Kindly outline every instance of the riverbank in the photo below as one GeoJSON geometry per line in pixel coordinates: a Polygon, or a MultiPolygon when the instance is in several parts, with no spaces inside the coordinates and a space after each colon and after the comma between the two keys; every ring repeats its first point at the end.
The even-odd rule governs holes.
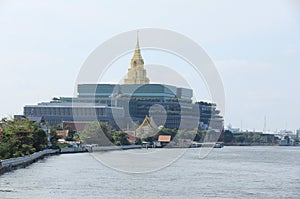
{"type": "Polygon", "coordinates": [[[48,149],[25,156],[16,158],[12,158],[3,160],[0,160],[0,175],[1,175],[7,172],[20,168],[24,168],[33,163],[47,156],[63,154],[74,153],[84,153],[88,152],[105,151],[122,150],[135,149],[139,149],[143,147],[140,145],[115,146],[95,146],[91,145],[91,146],[80,147],[74,148],[68,148],[52,149],[48,149]]]}
{"type": "Polygon", "coordinates": [[[279,144],[273,143],[224,143],[224,146],[279,146],[279,144]]]}
{"type": "Polygon", "coordinates": [[[2,175],[2,174],[13,170],[19,168],[24,168],[29,165],[45,157],[46,156],[54,155],[59,153],[59,150],[57,149],[48,149],[34,153],[30,155],[25,156],[16,158],[12,158],[3,160],[0,160],[0,175],[2,175]]]}
{"type": "Polygon", "coordinates": [[[116,146],[104,146],[90,145],[86,145],[85,148],[86,148],[88,152],[105,151],[122,150],[137,149],[141,149],[142,147],[142,145],[132,145],[116,146]]]}
{"type": "MultiPolygon", "coordinates": [[[[299,163],[300,157],[299,148],[293,147],[225,147],[220,150],[213,150],[203,159],[199,159],[199,149],[191,148],[186,150],[185,154],[167,167],[158,171],[146,174],[131,174],[119,172],[104,165],[88,153],[79,153],[51,156],[35,163],[25,169],[20,169],[10,173],[0,176],[0,198],[20,198],[24,199],[41,198],[45,199],[62,198],[66,199],[97,198],[170,198],[174,199],[189,198],[286,198],[296,199],[300,198],[299,187],[300,173],[299,163]]],[[[133,167],[137,164],[123,157],[130,151],[111,151],[110,154],[122,165],[127,164],[133,167]]],[[[166,158],[165,154],[157,153],[157,160],[161,160],[166,158]]],[[[135,150],[131,152],[147,152],[147,150],[135,150]]]]}
{"type": "Polygon", "coordinates": [[[30,155],[25,156],[16,158],[12,158],[3,160],[0,160],[0,175],[5,174],[3,173],[9,172],[16,169],[20,168],[24,168],[33,163],[48,156],[61,154],[70,153],[79,153],[88,152],[86,148],[82,147],[78,147],[80,148],[70,148],[52,149],[48,149],[34,153],[30,155]]]}

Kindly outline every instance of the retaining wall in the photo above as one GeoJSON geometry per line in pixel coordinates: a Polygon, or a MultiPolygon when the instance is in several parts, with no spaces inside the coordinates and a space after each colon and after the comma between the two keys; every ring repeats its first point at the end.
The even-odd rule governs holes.
{"type": "Polygon", "coordinates": [[[59,150],[57,149],[47,149],[42,151],[41,151],[22,157],[6,159],[7,160],[0,160],[0,174],[7,172],[19,167],[25,167],[33,162],[37,161],[37,160],[42,158],[47,155],[50,155],[59,153],[59,150]]]}

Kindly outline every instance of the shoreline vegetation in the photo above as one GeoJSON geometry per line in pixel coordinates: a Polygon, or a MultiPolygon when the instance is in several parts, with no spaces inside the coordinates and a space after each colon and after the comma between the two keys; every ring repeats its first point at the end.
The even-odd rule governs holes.
{"type": "Polygon", "coordinates": [[[16,119],[12,120],[5,118],[1,120],[0,127],[0,159],[4,159],[15,158],[33,154],[33,153],[41,151],[47,148],[47,144],[48,142],[46,132],[40,127],[39,123],[31,121],[28,119],[16,119]]]}
{"type": "Polygon", "coordinates": [[[230,131],[226,130],[223,134],[223,138],[224,146],[298,146],[299,144],[299,140],[298,138],[294,138],[292,139],[288,136],[284,136],[283,140],[281,139],[273,134],[267,134],[251,132],[245,132],[233,133],[230,131]],[[285,145],[281,143],[284,141],[285,145]]]}
{"type": "MultiPolygon", "coordinates": [[[[175,143],[184,140],[190,140],[190,142],[201,143],[211,143],[213,142],[206,138],[212,137],[214,141],[221,143],[225,146],[279,146],[277,136],[270,134],[260,134],[251,132],[237,133],[233,133],[227,130],[221,133],[222,134],[212,131],[201,131],[199,130],[193,134],[188,131],[182,131],[180,132],[175,129],[162,128],[154,135],[143,139],[137,138],[134,141],[130,140],[126,132],[114,130],[110,125],[104,122],[93,121],[85,127],[83,131],[79,132],[74,131],[69,126],[63,127],[59,126],[49,127],[50,131],[47,134],[40,123],[26,118],[11,119],[3,118],[0,122],[0,160],[2,164],[4,160],[14,159],[23,158],[26,162],[19,164],[22,166],[26,165],[46,156],[43,151],[52,150],[57,151],[53,154],[84,152],[90,151],[85,146],[92,144],[99,146],[100,150],[107,151],[121,149],[142,148],[143,143],[152,143],[157,142],[159,135],[166,135],[171,136],[171,140],[175,143]],[[63,137],[55,132],[59,130],[69,130],[69,134],[64,138],[68,142],[80,143],[76,147],[64,143],[60,143],[57,141],[63,137]],[[44,154],[35,159],[27,161],[26,157],[31,157],[35,154],[44,154]]],[[[180,147],[175,144],[174,147],[180,147]]],[[[0,168],[4,165],[0,164],[0,168]]]]}
{"type": "Polygon", "coordinates": [[[40,123],[26,118],[11,119],[3,118],[0,123],[0,159],[6,159],[20,157],[50,148],[55,149],[70,147],[70,142],[79,143],[75,145],[79,148],[83,144],[96,144],[99,146],[113,146],[140,145],[144,142],[151,143],[157,142],[160,135],[166,135],[171,136],[171,141],[178,143],[183,140],[189,140],[193,142],[203,143],[204,142],[223,142],[225,146],[274,146],[278,145],[278,139],[275,135],[269,134],[260,134],[251,132],[233,133],[227,130],[221,133],[222,134],[212,131],[202,131],[198,130],[197,132],[181,131],[174,129],[161,128],[156,134],[147,137],[143,139],[137,138],[134,140],[130,140],[128,134],[123,131],[116,131],[108,123],[95,121],[88,124],[85,127],[80,133],[67,126],[63,128],[59,126],[50,127],[50,132],[46,133],[41,127],[40,123]],[[61,143],[57,141],[63,137],[56,134],[57,130],[68,130],[68,135],[64,138],[68,143],[61,143]]]}
{"type": "Polygon", "coordinates": [[[234,133],[230,132],[232,131],[226,130],[223,135],[223,138],[224,146],[278,146],[278,138],[275,137],[275,135],[269,134],[262,134],[250,132],[236,133],[234,133]]]}

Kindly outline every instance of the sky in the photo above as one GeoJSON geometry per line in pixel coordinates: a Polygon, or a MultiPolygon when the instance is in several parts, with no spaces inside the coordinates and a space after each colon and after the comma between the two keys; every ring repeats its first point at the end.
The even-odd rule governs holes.
{"type": "MultiPolygon", "coordinates": [[[[175,31],[188,37],[199,44],[213,61],[223,82],[226,99],[225,125],[231,123],[233,126],[251,130],[262,130],[264,126],[264,118],[266,117],[267,130],[274,131],[284,129],[295,130],[300,128],[300,5],[298,0],[237,1],[233,0],[219,1],[215,0],[199,1],[168,0],[138,1],[134,0],[118,1],[48,0],[41,1],[25,0],[0,0],[0,81],[1,85],[0,110],[0,117],[12,116],[16,114],[22,114],[23,106],[49,100],[56,96],[72,96],[74,92],[75,82],[82,65],[92,51],[101,44],[116,35],[128,31],[146,28],[160,28],[175,31]]],[[[145,61],[160,63],[163,56],[154,56],[146,52],[142,52],[145,61]]],[[[129,62],[124,66],[126,55],[118,67],[126,74],[129,62]]],[[[209,100],[205,93],[202,100],[209,100]]]]}

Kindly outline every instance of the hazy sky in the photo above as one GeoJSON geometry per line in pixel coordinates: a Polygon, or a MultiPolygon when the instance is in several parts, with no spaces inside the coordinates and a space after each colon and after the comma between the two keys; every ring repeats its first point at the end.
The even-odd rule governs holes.
{"type": "MultiPolygon", "coordinates": [[[[35,104],[42,101],[48,101],[55,96],[73,96],[74,83],[81,66],[90,53],[100,44],[113,36],[126,31],[148,27],[170,29],[185,35],[197,42],[204,49],[214,62],[222,78],[226,96],[226,111],[225,124],[230,123],[238,128],[243,120],[243,129],[263,129],[265,115],[267,119],[267,129],[273,130],[288,129],[294,130],[300,127],[300,4],[298,0],[242,1],[177,1],[171,0],[160,1],[156,0],[148,1],[75,1],[51,0],[38,1],[10,0],[0,2],[0,75],[1,90],[0,117],[22,113],[24,104],[35,104]]],[[[119,69],[126,72],[129,65],[129,59],[128,64],[119,69]]],[[[144,58],[147,63],[147,52],[144,58]]]]}

